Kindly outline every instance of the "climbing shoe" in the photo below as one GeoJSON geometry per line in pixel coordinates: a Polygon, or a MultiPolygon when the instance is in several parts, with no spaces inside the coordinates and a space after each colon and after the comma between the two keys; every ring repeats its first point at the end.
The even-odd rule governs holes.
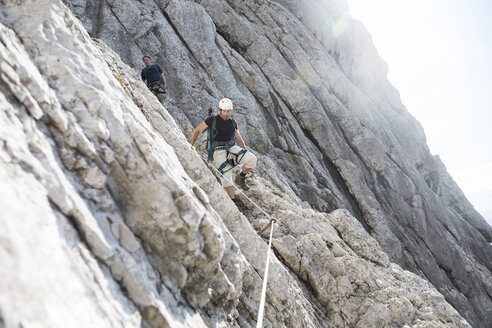
{"type": "Polygon", "coordinates": [[[237,184],[241,189],[245,190],[249,190],[249,188],[246,183],[245,181],[246,177],[239,174],[238,174],[235,179],[235,184],[237,184]]]}

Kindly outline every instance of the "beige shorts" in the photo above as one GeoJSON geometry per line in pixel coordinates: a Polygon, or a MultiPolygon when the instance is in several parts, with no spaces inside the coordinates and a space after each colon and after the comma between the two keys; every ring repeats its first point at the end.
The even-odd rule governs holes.
{"type": "MultiPolygon", "coordinates": [[[[252,169],[256,166],[257,158],[252,152],[248,150],[243,154],[239,155],[239,163],[247,168],[252,169]]],[[[233,185],[232,176],[232,172],[231,167],[228,163],[227,166],[223,168],[223,171],[227,171],[220,178],[222,186],[225,188],[233,185]]],[[[214,167],[218,169],[226,160],[226,155],[227,153],[225,149],[214,151],[213,162],[214,167]]],[[[242,148],[236,145],[235,145],[229,149],[230,153],[236,154],[240,152],[242,148]]]]}

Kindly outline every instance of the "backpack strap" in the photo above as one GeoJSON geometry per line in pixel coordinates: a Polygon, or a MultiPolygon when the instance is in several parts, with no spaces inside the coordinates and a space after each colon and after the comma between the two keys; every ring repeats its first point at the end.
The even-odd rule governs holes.
{"type": "Polygon", "coordinates": [[[217,117],[218,116],[214,115],[212,121],[212,125],[213,126],[209,127],[208,136],[207,149],[209,162],[213,160],[214,147],[214,143],[213,141],[217,133],[215,128],[217,119],[217,117]]]}
{"type": "Polygon", "coordinates": [[[212,139],[212,143],[213,141],[213,140],[217,134],[216,127],[215,129],[217,120],[217,116],[216,114],[213,118],[212,127],[212,133],[211,131],[212,139]]]}

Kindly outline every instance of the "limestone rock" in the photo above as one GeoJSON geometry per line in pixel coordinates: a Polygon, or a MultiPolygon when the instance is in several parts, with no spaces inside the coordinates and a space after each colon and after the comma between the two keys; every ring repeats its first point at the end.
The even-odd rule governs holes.
{"type": "Polygon", "coordinates": [[[276,219],[264,322],[265,327],[454,327],[485,326],[491,319],[491,229],[462,195],[438,158],[430,156],[421,127],[405,110],[395,90],[385,79],[386,66],[378,57],[364,29],[346,15],[343,1],[273,1],[169,0],[149,2],[82,0],[31,0],[22,2],[3,0],[0,17],[0,205],[2,209],[0,224],[0,326],[88,327],[255,327],[267,251],[266,233],[257,235],[273,215],[276,219]],[[250,175],[251,189],[240,198],[239,209],[229,200],[206,163],[188,145],[192,129],[225,94],[235,101],[234,115],[247,144],[259,156],[259,167],[250,175]],[[168,95],[163,107],[139,79],[140,59],[145,52],[162,66],[169,82],[168,95]],[[374,71],[364,70],[366,61],[373,63],[374,71]]]}
{"type": "Polygon", "coordinates": [[[328,212],[340,208],[347,209],[379,243],[392,261],[428,279],[475,326],[482,326],[491,321],[492,302],[483,284],[462,284],[462,281],[489,281],[492,259],[489,244],[492,240],[492,229],[473,208],[446,171],[439,158],[431,155],[426,144],[423,129],[404,107],[395,88],[386,79],[387,65],[379,58],[368,33],[361,24],[348,17],[346,4],[342,1],[253,1],[245,2],[214,0],[148,2],[134,13],[139,17],[146,17],[146,25],[137,20],[123,24],[140,24],[143,31],[136,37],[122,28],[121,20],[128,16],[123,7],[94,0],[67,2],[92,35],[100,38],[119,53],[123,60],[134,68],[141,68],[141,54],[155,55],[155,61],[162,66],[170,83],[166,107],[189,139],[193,127],[206,117],[206,110],[224,96],[232,98],[235,104],[235,118],[247,143],[253,150],[275,162],[268,173],[270,183],[282,182],[303,201],[318,210],[328,212]],[[474,269],[456,271],[456,267],[474,269]]]}

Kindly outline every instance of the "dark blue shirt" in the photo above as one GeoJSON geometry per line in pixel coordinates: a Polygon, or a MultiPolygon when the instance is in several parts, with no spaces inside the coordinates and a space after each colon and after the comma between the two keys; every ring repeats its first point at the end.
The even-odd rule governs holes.
{"type": "Polygon", "coordinates": [[[146,80],[147,85],[149,85],[155,82],[160,82],[161,80],[160,74],[162,74],[162,70],[159,65],[155,64],[152,65],[148,67],[146,67],[142,70],[141,75],[142,80],[146,80]]]}

